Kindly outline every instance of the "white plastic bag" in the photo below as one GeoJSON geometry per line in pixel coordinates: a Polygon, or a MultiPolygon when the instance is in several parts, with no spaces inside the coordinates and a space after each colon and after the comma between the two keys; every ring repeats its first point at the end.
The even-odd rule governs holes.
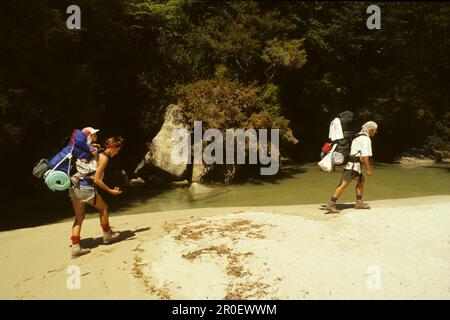
{"type": "Polygon", "coordinates": [[[333,169],[333,153],[337,145],[335,143],[332,148],[328,154],[319,162],[318,163],[320,169],[326,172],[331,172],[333,169]]]}

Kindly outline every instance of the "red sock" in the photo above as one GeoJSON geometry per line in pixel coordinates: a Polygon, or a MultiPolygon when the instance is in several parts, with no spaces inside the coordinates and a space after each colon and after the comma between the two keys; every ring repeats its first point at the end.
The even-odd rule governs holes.
{"type": "Polygon", "coordinates": [[[73,236],[71,237],[72,245],[74,245],[79,244],[80,242],[80,236],[73,236]]]}
{"type": "Polygon", "coordinates": [[[110,228],[109,223],[107,224],[101,224],[101,226],[104,232],[106,232],[110,231],[110,228]]]}

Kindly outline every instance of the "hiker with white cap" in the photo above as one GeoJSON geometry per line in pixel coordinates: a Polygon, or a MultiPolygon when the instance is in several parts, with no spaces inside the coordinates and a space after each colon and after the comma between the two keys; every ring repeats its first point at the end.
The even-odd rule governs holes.
{"type": "Polygon", "coordinates": [[[363,163],[368,176],[372,176],[372,171],[369,160],[372,155],[371,140],[370,138],[374,136],[377,132],[378,126],[375,122],[371,121],[365,123],[356,138],[352,141],[349,160],[345,168],[339,185],[335,190],[329,203],[325,207],[326,213],[337,213],[341,212],[336,207],[336,202],[353,179],[357,179],[356,192],[356,200],[355,209],[370,209],[369,204],[363,201],[363,188],[365,179],[362,172],[362,163],[363,163]]]}
{"type": "Polygon", "coordinates": [[[91,152],[98,152],[100,147],[100,145],[95,143],[98,141],[97,140],[97,132],[101,131],[99,129],[95,129],[92,127],[86,127],[82,129],[82,131],[87,137],[87,144],[91,152]]]}
{"type": "Polygon", "coordinates": [[[101,150],[101,146],[96,143],[98,138],[96,133],[101,130],[90,127],[84,127],[81,131],[86,138],[86,143],[85,141],[86,146],[90,153],[92,157],[87,158],[83,159],[77,159],[76,166],[77,172],[73,175],[71,177],[72,182],[74,186],[78,188],[80,179],[83,179],[86,171],[84,167],[82,171],[80,168],[84,166],[89,168],[89,165],[83,165],[83,163],[94,163],[95,159],[101,150]]]}

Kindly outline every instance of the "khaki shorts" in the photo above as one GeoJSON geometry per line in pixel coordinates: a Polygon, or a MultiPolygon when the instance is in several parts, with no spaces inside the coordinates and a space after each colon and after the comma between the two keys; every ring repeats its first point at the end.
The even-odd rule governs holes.
{"type": "Polygon", "coordinates": [[[94,187],[88,186],[82,186],[78,187],[73,187],[69,188],[69,197],[73,200],[78,200],[82,202],[87,202],[93,198],[95,202],[96,193],[96,189],[94,187]]]}

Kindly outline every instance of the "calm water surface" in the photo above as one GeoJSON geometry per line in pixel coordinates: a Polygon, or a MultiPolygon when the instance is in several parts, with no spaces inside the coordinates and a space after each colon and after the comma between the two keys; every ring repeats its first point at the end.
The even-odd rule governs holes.
{"type": "MultiPolygon", "coordinates": [[[[298,205],[305,204],[324,203],[329,200],[332,192],[339,182],[342,172],[342,167],[332,173],[321,172],[315,163],[298,165],[290,165],[283,167],[280,176],[263,180],[255,179],[242,184],[227,186],[210,186],[213,190],[211,194],[194,197],[189,192],[187,187],[177,187],[167,190],[156,190],[139,199],[130,199],[122,203],[121,208],[117,208],[114,214],[127,214],[193,208],[236,206],[298,205]]],[[[399,165],[375,163],[373,167],[374,175],[366,178],[365,199],[370,200],[388,199],[450,194],[450,166],[416,167],[403,167],[399,165]]],[[[354,189],[356,184],[353,182],[348,188],[340,201],[354,201],[354,189]]]]}
{"type": "MultiPolygon", "coordinates": [[[[130,190],[109,202],[112,216],[170,210],[195,208],[218,207],[289,205],[314,204],[324,203],[328,201],[342,174],[342,167],[332,173],[321,172],[316,164],[312,163],[285,165],[276,177],[265,177],[265,179],[254,179],[245,183],[226,186],[222,185],[212,185],[212,193],[193,197],[187,186],[173,186],[169,188],[153,189],[138,189],[130,190]]],[[[369,201],[374,200],[415,197],[435,195],[450,195],[450,166],[416,167],[404,167],[393,164],[374,163],[373,177],[368,177],[365,189],[365,199],[369,201]]],[[[38,195],[23,197],[21,201],[13,201],[6,204],[2,207],[2,219],[0,223],[0,231],[35,226],[73,219],[73,210],[66,192],[51,192],[42,185],[38,195]]],[[[340,201],[345,202],[354,201],[354,193],[355,183],[353,182],[346,191],[340,201]]],[[[87,216],[99,215],[94,208],[87,207],[87,216]]]]}

